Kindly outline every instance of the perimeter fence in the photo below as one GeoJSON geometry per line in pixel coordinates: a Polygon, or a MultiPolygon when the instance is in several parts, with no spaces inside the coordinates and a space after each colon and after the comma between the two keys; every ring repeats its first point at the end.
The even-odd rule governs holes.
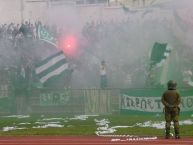
{"type": "MultiPolygon", "coordinates": [[[[148,88],[138,89],[134,88],[126,89],[90,89],[38,89],[28,90],[24,96],[16,96],[13,91],[9,90],[8,86],[0,87],[0,114],[55,114],[78,115],[104,115],[111,114],[134,113],[141,113],[145,114],[150,113],[162,113],[163,109],[163,106],[161,102],[161,96],[164,90],[165,89],[148,88]]],[[[179,89],[182,96],[182,101],[180,105],[181,107],[181,111],[187,113],[193,113],[193,90],[188,88],[184,89],[179,89]]]]}

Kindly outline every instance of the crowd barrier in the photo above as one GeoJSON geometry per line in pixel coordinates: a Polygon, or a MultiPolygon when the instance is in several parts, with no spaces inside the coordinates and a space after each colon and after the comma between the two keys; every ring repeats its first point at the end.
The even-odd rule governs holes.
{"type": "MultiPolygon", "coordinates": [[[[12,91],[7,90],[3,89],[5,90],[0,90],[0,113],[3,114],[55,114],[78,115],[106,115],[110,114],[133,113],[139,112],[144,113],[161,113],[163,110],[163,106],[161,102],[161,96],[164,90],[165,89],[146,89],[148,88],[140,89],[34,89],[29,91],[25,97],[16,97],[12,91]]],[[[181,112],[193,112],[193,89],[181,89],[180,92],[182,96],[181,108],[181,112]]]]}

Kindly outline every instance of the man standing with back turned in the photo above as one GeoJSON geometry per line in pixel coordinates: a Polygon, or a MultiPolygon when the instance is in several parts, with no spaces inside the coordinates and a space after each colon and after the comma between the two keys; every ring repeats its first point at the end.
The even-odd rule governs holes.
{"type": "Polygon", "coordinates": [[[179,132],[179,116],[180,110],[179,105],[181,101],[181,97],[179,93],[176,89],[177,83],[175,81],[171,80],[167,82],[168,90],[165,91],[162,96],[162,100],[161,100],[164,106],[165,118],[166,123],[165,128],[166,134],[165,138],[168,139],[170,138],[170,131],[171,121],[175,122],[174,123],[175,138],[178,139],[180,139],[179,132]]]}

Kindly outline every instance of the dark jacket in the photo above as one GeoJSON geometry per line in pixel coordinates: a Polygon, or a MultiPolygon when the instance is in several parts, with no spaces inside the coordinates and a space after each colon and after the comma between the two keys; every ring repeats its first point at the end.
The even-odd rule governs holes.
{"type": "Polygon", "coordinates": [[[164,92],[162,96],[162,99],[161,100],[164,106],[167,107],[178,107],[181,101],[181,97],[178,91],[176,90],[168,90],[164,92]]]}

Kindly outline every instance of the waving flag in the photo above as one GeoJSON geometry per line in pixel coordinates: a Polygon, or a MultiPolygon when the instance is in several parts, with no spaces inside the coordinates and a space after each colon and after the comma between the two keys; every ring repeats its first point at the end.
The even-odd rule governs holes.
{"type": "Polygon", "coordinates": [[[151,54],[151,58],[150,59],[151,63],[151,67],[157,66],[158,67],[162,66],[166,60],[169,55],[171,51],[171,47],[166,43],[160,43],[156,42],[153,47],[151,54]]]}
{"type": "MultiPolygon", "coordinates": [[[[160,43],[156,42],[156,44],[155,42],[151,51],[150,62],[150,68],[149,72],[148,81],[151,85],[151,86],[155,87],[157,86],[161,86],[165,85],[168,80],[176,77],[177,76],[173,73],[176,69],[174,64],[176,64],[176,55],[175,51],[172,51],[172,48],[166,43],[160,43]]],[[[175,74],[177,74],[176,72],[175,74]]]]}
{"type": "Polygon", "coordinates": [[[38,64],[37,65],[35,71],[38,76],[40,80],[40,82],[44,84],[45,83],[52,78],[57,76],[68,70],[68,64],[66,59],[63,53],[64,52],[59,52],[43,60],[38,64]]]}
{"type": "Polygon", "coordinates": [[[44,27],[41,25],[39,25],[38,28],[38,37],[39,39],[47,42],[57,47],[57,41],[55,37],[44,27]]]}

